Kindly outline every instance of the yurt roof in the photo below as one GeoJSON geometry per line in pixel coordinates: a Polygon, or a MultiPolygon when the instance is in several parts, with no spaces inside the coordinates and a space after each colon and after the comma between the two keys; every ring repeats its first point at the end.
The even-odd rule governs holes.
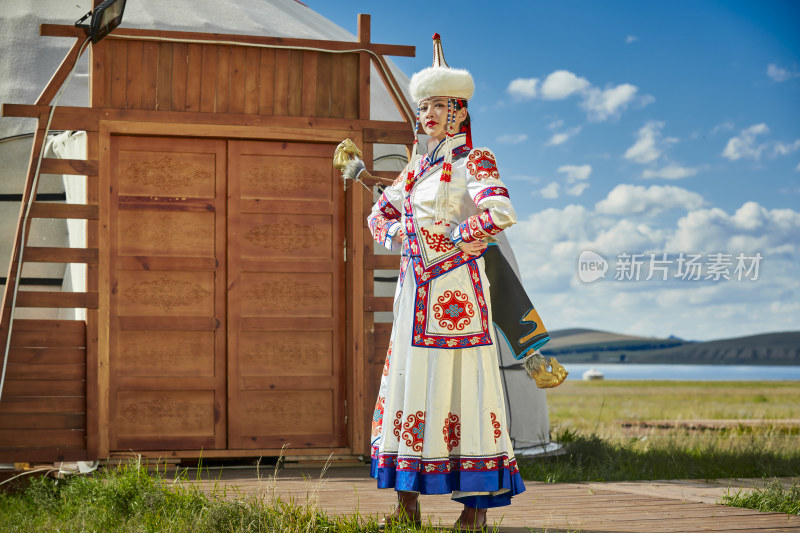
{"type": "MultiPolygon", "coordinates": [[[[122,26],[128,28],[301,38],[346,41],[357,41],[356,36],[295,0],[127,0],[122,26]]],[[[3,3],[3,14],[0,20],[3,52],[0,56],[0,103],[33,103],[73,43],[72,39],[60,37],[44,37],[39,35],[39,25],[43,23],[72,24],[92,8],[89,0],[16,0],[3,3]]],[[[68,87],[58,105],[88,106],[88,54],[84,54],[68,87]]],[[[382,83],[373,83],[371,118],[382,120],[402,120],[382,83]]],[[[28,119],[3,118],[0,122],[0,139],[33,131],[34,122],[28,119]]],[[[389,61],[392,70],[403,90],[407,90],[408,77],[389,61]]],[[[378,74],[373,67],[373,77],[378,74]]]]}

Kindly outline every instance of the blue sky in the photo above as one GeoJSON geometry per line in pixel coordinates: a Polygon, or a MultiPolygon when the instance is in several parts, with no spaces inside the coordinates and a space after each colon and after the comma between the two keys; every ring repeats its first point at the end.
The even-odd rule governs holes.
{"type": "Polygon", "coordinates": [[[416,45],[416,58],[392,58],[409,75],[431,63],[431,34],[440,32],[448,64],[471,70],[476,82],[476,94],[470,104],[475,144],[492,148],[519,215],[519,223],[508,231],[529,293],[548,328],[584,327],[645,336],[668,336],[704,340],[800,329],[800,34],[800,3],[793,1],[697,1],[662,2],[604,1],[498,2],[493,10],[484,2],[463,2],[440,8],[429,2],[390,3],[359,1],[337,3],[306,1],[311,8],[355,34],[357,12],[372,14],[372,41],[416,45]],[[664,254],[669,262],[668,279],[614,280],[621,254],[664,254]],[[583,250],[593,250],[610,263],[606,277],[586,284],[578,275],[578,258],[583,250]],[[700,280],[678,279],[679,253],[700,255],[705,266],[700,280]],[[739,252],[750,258],[761,253],[758,278],[737,280],[733,272],[739,252]],[[711,253],[731,254],[730,280],[707,278],[711,253]]]}

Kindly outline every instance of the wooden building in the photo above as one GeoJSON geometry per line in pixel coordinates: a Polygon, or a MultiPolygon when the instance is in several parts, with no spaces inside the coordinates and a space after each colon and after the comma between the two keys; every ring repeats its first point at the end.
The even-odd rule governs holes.
{"type": "Polygon", "coordinates": [[[38,123],[2,310],[0,341],[11,338],[0,405],[0,463],[107,459],[136,453],[151,457],[171,458],[276,456],[284,445],[289,456],[359,456],[369,452],[369,426],[391,325],[374,323],[374,311],[391,311],[391,298],[374,296],[373,270],[397,268],[397,256],[375,255],[365,219],[374,198],[363,186],[345,188],[330,162],[335,146],[347,136],[362,148],[366,161],[371,161],[374,143],[409,144],[414,117],[386,63],[385,55],[413,56],[414,47],[374,44],[370,40],[369,16],[360,15],[358,42],[347,42],[121,29],[90,48],[91,108],[51,107],[51,102],[85,41],[84,31],[72,26],[42,25],[41,35],[76,39],[71,52],[34,105],[3,104],[2,115],[34,118],[38,123]],[[87,263],[87,292],[13,291],[22,263],[87,263]],[[23,231],[37,218],[87,219],[87,248],[28,247],[23,231]],[[87,204],[55,204],[35,200],[38,166],[41,173],[87,175],[87,204]],[[38,158],[49,120],[51,129],[87,131],[88,146],[85,160],[38,158]],[[385,83],[405,121],[370,120],[370,83],[385,83]],[[12,304],[19,308],[87,308],[86,320],[12,319],[12,304]],[[381,79],[370,79],[370,64],[376,65],[381,79]]]}

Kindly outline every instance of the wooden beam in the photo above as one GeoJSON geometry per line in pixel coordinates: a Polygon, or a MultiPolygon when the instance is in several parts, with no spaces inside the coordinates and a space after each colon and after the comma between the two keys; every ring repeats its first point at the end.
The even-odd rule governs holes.
{"type": "Polygon", "coordinates": [[[72,248],[50,247],[26,247],[23,256],[25,262],[65,263],[88,263],[95,264],[98,262],[99,252],[98,248],[72,248]]]}
{"type": "Polygon", "coordinates": [[[80,204],[67,204],[40,202],[34,202],[31,207],[30,216],[32,218],[74,219],[98,220],[99,216],[98,205],[80,204]]]}
{"type": "Polygon", "coordinates": [[[19,291],[16,303],[18,307],[57,308],[78,308],[95,309],[98,305],[98,292],[93,292],[87,293],[71,292],[29,291],[19,291]]]}
{"type": "Polygon", "coordinates": [[[365,263],[364,268],[368,270],[397,270],[400,266],[400,256],[393,254],[372,255],[365,257],[365,263]]]}
{"type": "Polygon", "coordinates": [[[98,173],[98,161],[91,161],[71,159],[42,158],[40,174],[89,175],[96,176],[98,173]]]}
{"type": "MultiPolygon", "coordinates": [[[[99,131],[99,109],[80,107],[59,106],[55,111],[51,125],[51,130],[99,131]]],[[[44,105],[40,106],[25,104],[5,104],[0,105],[0,115],[7,117],[21,117],[38,118],[46,121],[50,111],[50,106],[44,105]]]]}
{"type": "MultiPolygon", "coordinates": [[[[234,43],[238,45],[285,47],[290,48],[314,48],[326,51],[353,51],[363,48],[380,55],[415,57],[415,46],[320,40],[244,35],[209,33],[151,30],[117,27],[106,39],[132,38],[153,39],[171,41],[217,42],[234,43]]],[[[80,37],[82,30],[71,25],[47,24],[40,24],[40,35],[58,37],[80,37]]]]}
{"type": "Polygon", "coordinates": [[[49,105],[66,79],[72,69],[79,58],[81,53],[81,49],[85,42],[87,35],[87,30],[83,28],[75,28],[80,31],[80,34],[75,36],[78,38],[60,64],[35,102],[36,105],[49,105]]]}
{"type": "Polygon", "coordinates": [[[365,311],[370,312],[388,312],[393,310],[393,297],[379,297],[373,296],[365,298],[365,311]]]}

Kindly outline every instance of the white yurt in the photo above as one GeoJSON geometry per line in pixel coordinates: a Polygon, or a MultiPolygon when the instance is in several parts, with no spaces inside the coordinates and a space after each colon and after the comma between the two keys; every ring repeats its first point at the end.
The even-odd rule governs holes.
{"type": "MultiPolygon", "coordinates": [[[[170,2],[159,0],[127,0],[122,27],[134,28],[350,41],[357,41],[355,36],[296,0],[181,0],[170,2]]],[[[72,24],[92,8],[89,1],[33,0],[4,1],[0,23],[4,51],[0,56],[0,103],[33,104],[73,43],[71,39],[39,36],[39,25],[43,23],[72,24]]],[[[11,244],[19,213],[21,197],[36,120],[7,117],[0,119],[0,241],[0,275],[4,285],[11,244]]],[[[510,432],[518,454],[547,452],[557,447],[549,438],[549,424],[545,392],[534,385],[514,359],[508,347],[502,347],[500,360],[508,402],[510,432]]],[[[26,290],[83,291],[85,272],[83,265],[26,264],[20,281],[26,290]]],[[[85,221],[48,219],[34,221],[29,240],[32,245],[85,247],[85,221]]],[[[42,175],[39,188],[40,200],[85,203],[85,180],[78,176],[42,175]]],[[[85,156],[85,133],[52,131],[47,140],[45,157],[81,159],[85,156]]],[[[89,106],[88,53],[81,58],[57,104],[65,106],[89,106]]],[[[377,120],[403,120],[373,65],[372,73],[370,118],[377,120]]],[[[402,145],[375,145],[374,166],[377,170],[400,171],[405,164],[406,150],[402,145]]],[[[394,295],[397,271],[375,270],[375,296],[394,295]]],[[[82,319],[83,310],[45,310],[53,315],[36,318],[82,319]]],[[[409,77],[389,62],[394,75],[403,90],[407,92],[409,77]]],[[[507,243],[501,242],[506,257],[518,273],[518,269],[507,243]]],[[[24,318],[43,311],[25,309],[16,311],[16,318],[24,318]]],[[[390,313],[376,313],[376,322],[391,322],[390,313]]]]}

